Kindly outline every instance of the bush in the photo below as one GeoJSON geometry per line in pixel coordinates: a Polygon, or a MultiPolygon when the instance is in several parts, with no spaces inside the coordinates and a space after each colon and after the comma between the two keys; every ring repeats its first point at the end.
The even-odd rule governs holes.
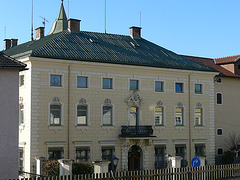
{"type": "Polygon", "coordinates": [[[73,175],[86,174],[92,174],[94,171],[93,164],[86,162],[81,162],[77,163],[73,163],[72,168],[72,173],[73,175]]]}
{"type": "Polygon", "coordinates": [[[42,174],[45,176],[59,176],[59,162],[55,160],[46,160],[42,162],[42,174]]]}

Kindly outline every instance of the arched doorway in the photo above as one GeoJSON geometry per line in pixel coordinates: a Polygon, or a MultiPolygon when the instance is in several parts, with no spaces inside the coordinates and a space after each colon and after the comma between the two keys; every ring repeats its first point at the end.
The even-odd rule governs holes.
{"type": "Polygon", "coordinates": [[[139,146],[135,145],[133,146],[129,149],[128,156],[128,170],[131,171],[135,170],[139,170],[141,169],[142,155],[142,150],[139,146]]]}

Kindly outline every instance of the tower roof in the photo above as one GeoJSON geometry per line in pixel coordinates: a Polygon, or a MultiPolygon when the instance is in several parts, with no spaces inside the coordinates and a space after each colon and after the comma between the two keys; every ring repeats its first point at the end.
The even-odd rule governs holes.
{"type": "Polygon", "coordinates": [[[68,26],[67,18],[63,3],[63,1],[62,1],[59,13],[57,18],[53,24],[52,28],[49,34],[47,35],[53,34],[64,31],[65,30],[67,30],[68,26]]]}

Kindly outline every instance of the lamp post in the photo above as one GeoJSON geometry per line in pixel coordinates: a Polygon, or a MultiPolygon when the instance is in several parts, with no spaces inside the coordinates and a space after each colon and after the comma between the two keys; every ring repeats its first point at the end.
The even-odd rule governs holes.
{"type": "Polygon", "coordinates": [[[119,160],[115,155],[112,159],[113,170],[116,171],[116,168],[118,164],[119,160]]]}

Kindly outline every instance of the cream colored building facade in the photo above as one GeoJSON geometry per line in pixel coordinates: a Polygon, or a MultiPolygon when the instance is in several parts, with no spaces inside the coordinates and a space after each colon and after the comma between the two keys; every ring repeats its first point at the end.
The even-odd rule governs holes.
{"type": "Polygon", "coordinates": [[[238,116],[240,109],[238,104],[240,97],[239,93],[240,83],[240,78],[239,73],[240,75],[239,63],[238,58],[239,60],[240,55],[231,56],[213,59],[197,57],[185,56],[194,61],[199,63],[211,67],[221,73],[214,78],[215,94],[215,150],[217,159],[216,160],[216,164],[221,164],[221,156],[224,152],[229,150],[228,140],[236,135],[236,144],[239,139],[239,120],[238,116]]]}
{"type": "Polygon", "coordinates": [[[196,156],[205,156],[208,164],[215,164],[215,108],[214,77],[217,73],[208,68],[192,62],[141,38],[141,28],[131,27],[131,36],[127,36],[76,31],[76,27],[70,27],[79,21],[68,21],[69,25],[67,30],[64,26],[58,27],[66,22],[65,12],[62,5],[57,19],[50,34],[44,37],[38,36],[37,40],[20,45],[5,52],[27,64],[29,71],[21,72],[19,76],[24,76],[25,84],[20,89],[21,104],[24,104],[24,120],[20,126],[20,134],[19,145],[24,151],[24,171],[34,173],[35,157],[45,157],[51,159],[58,159],[63,158],[67,159],[93,161],[105,159],[111,160],[115,155],[120,160],[117,170],[149,169],[166,167],[165,155],[182,156],[182,166],[190,166],[192,158],[196,156]],[[104,54],[105,58],[101,59],[96,59],[104,54]],[[67,47],[68,42],[75,46],[67,47]],[[142,53],[141,60],[137,58],[142,53]],[[112,53],[110,59],[108,53],[112,53]],[[58,56],[59,51],[62,56],[58,56]],[[95,54],[99,55],[92,58],[95,54]]]}
{"type": "Polygon", "coordinates": [[[20,88],[20,97],[22,97],[25,109],[25,123],[20,126],[20,146],[24,148],[25,156],[25,167],[27,171],[35,164],[35,157],[43,156],[48,158],[48,147],[63,147],[64,151],[63,158],[76,159],[76,147],[89,147],[90,151],[90,161],[101,160],[102,146],[114,147],[116,156],[120,159],[120,164],[119,169],[128,169],[128,156],[129,148],[134,145],[138,145],[142,150],[142,156],[141,169],[150,169],[154,168],[154,147],[158,145],[165,145],[167,153],[173,156],[175,155],[175,145],[186,145],[186,158],[188,161],[195,156],[195,146],[198,144],[204,144],[207,158],[209,164],[214,164],[214,136],[215,132],[214,125],[214,86],[213,79],[214,73],[198,72],[159,68],[142,67],[70,61],[66,62],[61,60],[29,57],[23,60],[28,65],[29,71],[22,72],[25,76],[26,82],[25,86],[20,88]],[[131,79],[140,81],[140,90],[134,93],[142,99],[136,105],[139,109],[139,123],[142,125],[149,125],[153,127],[155,137],[128,137],[124,138],[118,137],[121,133],[121,125],[130,125],[130,118],[129,105],[131,104],[125,100],[135,92],[129,90],[129,84],[131,79]],[[50,126],[50,104],[60,104],[62,109],[61,126],[50,126]],[[87,126],[76,126],[77,108],[78,104],[86,104],[88,108],[87,126]],[[113,107],[112,126],[104,126],[102,120],[102,106],[106,105],[106,100],[111,100],[107,104],[113,107]],[[163,126],[159,126],[155,125],[154,111],[157,106],[163,107],[163,126]],[[177,126],[175,120],[175,111],[176,107],[183,107],[183,126],[177,126]],[[61,75],[62,79],[62,87],[50,87],[50,75],[61,75]],[[203,121],[202,126],[196,126],[194,111],[196,107],[201,107],[203,111],[202,117],[203,121]],[[88,89],[77,88],[77,76],[88,77],[88,89]],[[102,89],[102,79],[107,77],[113,79],[113,90],[102,89]],[[164,82],[164,92],[155,92],[154,87],[156,81],[164,82]],[[184,87],[184,93],[175,93],[175,83],[183,83],[184,87]],[[203,88],[203,94],[195,94],[194,89],[194,84],[202,84],[203,88]]]}

